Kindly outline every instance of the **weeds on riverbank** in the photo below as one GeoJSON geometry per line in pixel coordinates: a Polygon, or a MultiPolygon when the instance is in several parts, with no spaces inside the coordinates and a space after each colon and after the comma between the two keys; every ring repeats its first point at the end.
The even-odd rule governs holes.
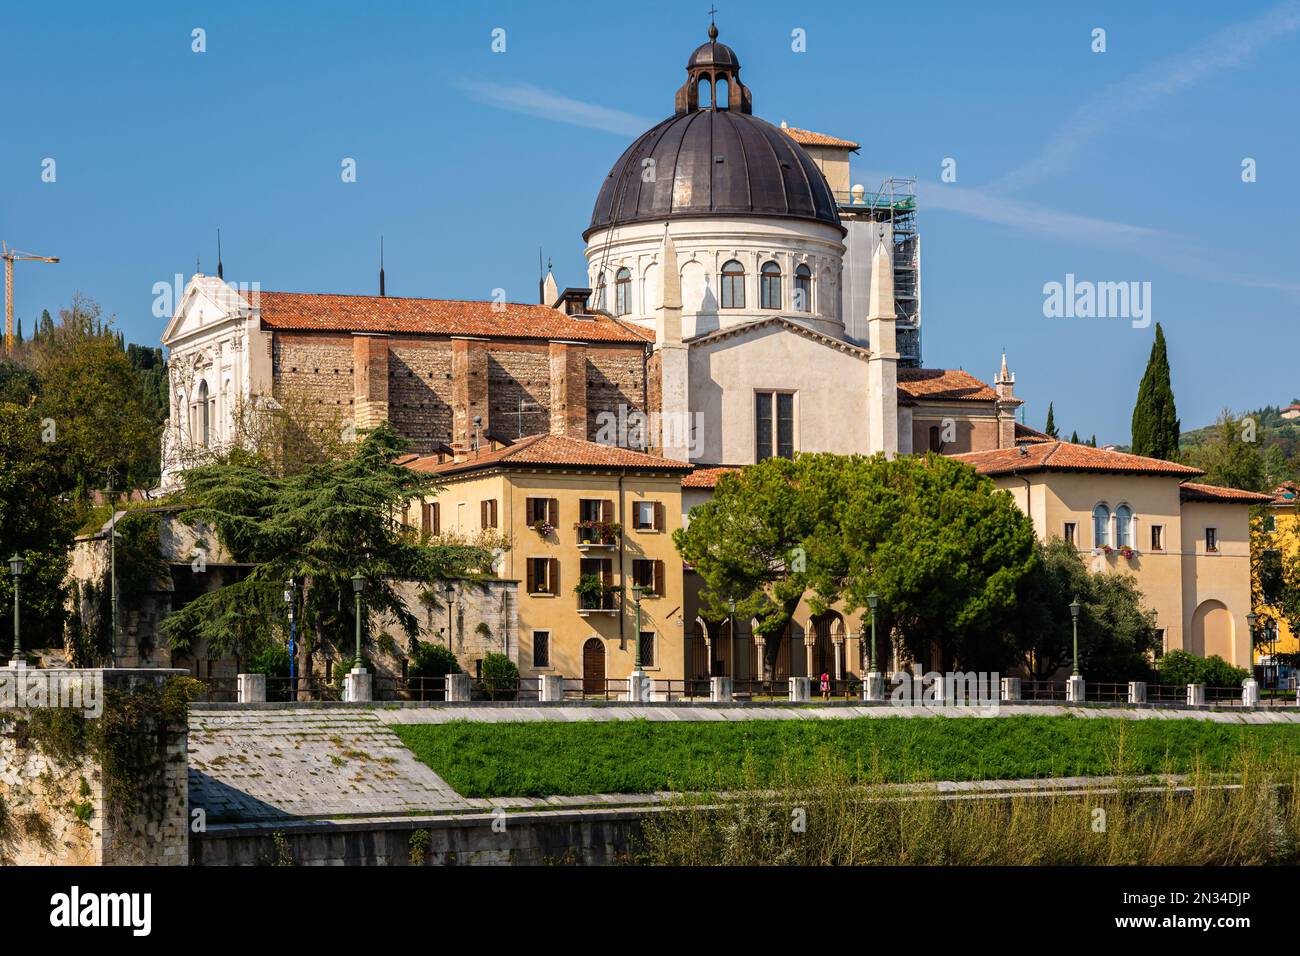
{"type": "Polygon", "coordinates": [[[644,824],[636,861],[643,864],[760,866],[765,865],[1250,865],[1300,862],[1300,761],[1263,752],[1244,740],[1235,773],[1226,774],[1197,766],[1181,781],[1161,781],[1135,774],[1121,734],[1110,771],[1120,781],[1106,790],[1038,795],[937,797],[933,788],[888,787],[871,766],[853,765],[827,749],[809,770],[787,768],[780,785],[762,787],[748,766],[751,786],[725,794],[685,794],[644,824]]]}

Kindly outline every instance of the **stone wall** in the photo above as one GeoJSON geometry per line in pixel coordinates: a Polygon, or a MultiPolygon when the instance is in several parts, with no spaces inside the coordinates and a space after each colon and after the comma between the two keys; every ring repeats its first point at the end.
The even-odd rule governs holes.
{"type": "MultiPolygon", "coordinates": [[[[114,734],[118,754],[130,754],[133,759],[126,769],[131,783],[117,792],[131,791],[137,807],[131,809],[115,801],[108,773],[88,731],[81,735],[81,744],[64,752],[50,745],[48,732],[32,729],[45,721],[32,709],[0,711],[0,863],[23,865],[187,865],[189,836],[187,726],[184,716],[174,724],[151,718],[114,734]]],[[[182,672],[158,669],[57,671],[83,680],[102,678],[106,716],[81,715],[68,709],[54,716],[45,707],[43,717],[55,716],[65,730],[68,721],[114,719],[114,694],[161,694],[167,680],[182,672]]],[[[12,678],[13,671],[6,671],[0,678],[12,678]]],[[[61,732],[58,740],[71,739],[61,732]]]]}
{"type": "MultiPolygon", "coordinates": [[[[488,653],[503,653],[515,660],[518,655],[518,581],[492,579],[481,581],[456,581],[451,618],[452,649],[466,673],[475,674],[476,663],[488,653]]],[[[401,582],[395,586],[406,604],[416,615],[420,625],[419,638],[422,642],[446,646],[447,640],[448,614],[444,586],[440,584],[432,589],[429,600],[421,598],[427,587],[417,582],[401,582]]],[[[378,672],[393,675],[401,674],[401,658],[408,652],[404,646],[402,656],[377,655],[373,662],[378,672]]],[[[395,636],[400,633],[393,620],[380,620],[374,623],[379,630],[386,630],[395,636]]]]}
{"type": "Polygon", "coordinates": [[[209,866],[254,865],[545,865],[550,864],[605,865],[628,862],[638,842],[642,821],[656,809],[650,807],[612,810],[561,810],[507,815],[473,814],[452,818],[412,817],[367,821],[344,821],[212,827],[191,842],[191,864],[209,866]]]}

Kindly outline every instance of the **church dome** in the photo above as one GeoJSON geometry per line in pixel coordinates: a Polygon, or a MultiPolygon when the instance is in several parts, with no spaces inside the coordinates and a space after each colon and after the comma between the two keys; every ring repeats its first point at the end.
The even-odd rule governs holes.
{"type": "Polygon", "coordinates": [[[688,59],[687,66],[688,71],[698,67],[720,67],[739,71],[740,66],[738,58],[733,49],[716,41],[718,33],[716,26],[711,25],[709,32],[710,39],[695,50],[688,59]]]}
{"type": "Polygon", "coordinates": [[[677,92],[677,112],[638,137],[616,162],[600,189],[585,240],[597,231],[615,225],[682,218],[746,216],[788,218],[821,222],[843,230],[829,185],[807,152],[782,130],[752,115],[751,93],[739,80],[739,60],[728,46],[716,42],[716,28],[710,28],[710,41],[697,48],[688,59],[686,84],[677,92]],[[711,102],[715,90],[720,102],[711,102]]]}

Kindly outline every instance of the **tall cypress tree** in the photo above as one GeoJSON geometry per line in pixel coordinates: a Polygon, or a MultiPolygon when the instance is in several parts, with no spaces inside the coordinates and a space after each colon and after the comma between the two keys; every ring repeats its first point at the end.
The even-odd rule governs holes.
{"type": "Polygon", "coordinates": [[[1132,454],[1173,461],[1178,458],[1180,429],[1170,379],[1170,372],[1162,326],[1157,322],[1154,341],[1146,370],[1140,385],[1132,419],[1132,454]]]}
{"type": "Polygon", "coordinates": [[[1049,402],[1049,407],[1044,432],[1053,439],[1059,439],[1059,434],[1055,424],[1053,403],[1049,402]]]}

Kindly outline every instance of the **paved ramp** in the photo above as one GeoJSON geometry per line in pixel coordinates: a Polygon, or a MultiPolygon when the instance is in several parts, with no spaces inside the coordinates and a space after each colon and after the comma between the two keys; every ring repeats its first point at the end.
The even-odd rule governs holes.
{"type": "Polygon", "coordinates": [[[461,811],[481,806],[483,802],[463,800],[438,775],[417,760],[373,710],[358,708],[243,710],[195,710],[190,711],[189,756],[189,796],[191,809],[204,807],[209,822],[253,822],[461,811]]]}

